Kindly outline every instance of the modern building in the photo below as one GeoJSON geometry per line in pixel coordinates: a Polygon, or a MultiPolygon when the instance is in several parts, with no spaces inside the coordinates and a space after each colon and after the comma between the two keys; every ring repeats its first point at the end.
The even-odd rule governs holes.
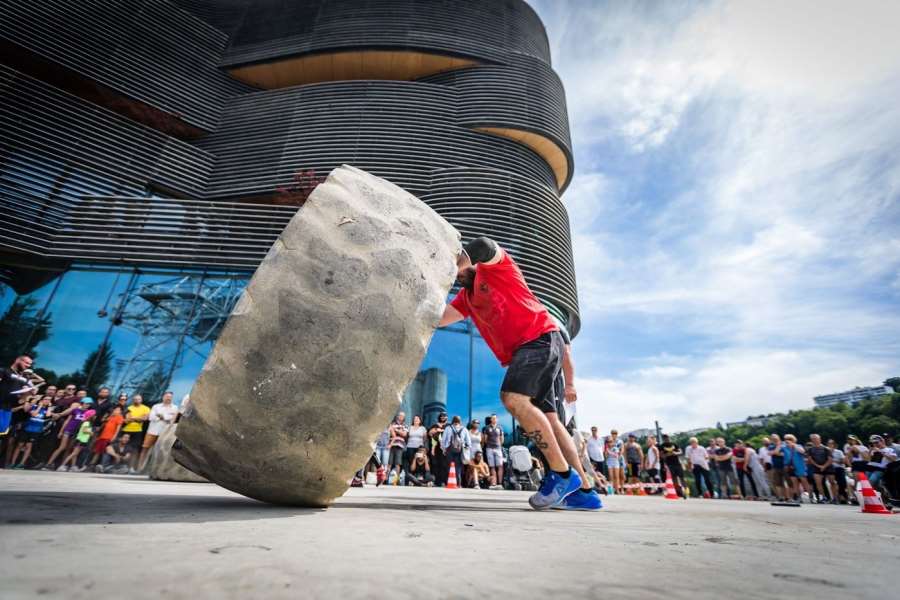
{"type": "Polygon", "coordinates": [[[813,399],[816,407],[830,407],[841,403],[845,403],[849,405],[854,405],[864,400],[893,393],[893,388],[886,386],[875,386],[873,387],[858,387],[847,391],[817,396],[813,399]]]}
{"type": "MultiPolygon", "coordinates": [[[[522,0],[151,0],[117,1],[19,0],[0,5],[0,283],[0,360],[22,351],[35,351],[39,368],[156,397],[164,386],[187,392],[246,281],[316,181],[344,162],[386,178],[417,195],[456,226],[466,239],[485,234],[499,241],[519,262],[529,283],[551,312],[575,335],[580,325],[568,219],[560,197],[574,174],[564,90],[551,65],[547,36],[538,15],[522,0]]],[[[431,396],[416,395],[426,413],[441,403],[464,418],[502,412],[496,394],[503,372],[478,334],[466,322],[436,333],[421,370],[431,396]]]]}
{"type": "Polygon", "coordinates": [[[760,415],[762,416],[748,417],[744,420],[740,421],[726,423],[726,428],[732,428],[741,426],[752,427],[762,427],[767,425],[771,417],[760,415]]]}

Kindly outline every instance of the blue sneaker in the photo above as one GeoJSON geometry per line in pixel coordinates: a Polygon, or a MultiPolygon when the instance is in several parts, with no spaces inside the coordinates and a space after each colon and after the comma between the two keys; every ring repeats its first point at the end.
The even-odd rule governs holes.
{"type": "Polygon", "coordinates": [[[592,490],[588,493],[584,493],[580,491],[567,496],[562,503],[553,507],[554,509],[565,510],[592,511],[597,511],[603,508],[602,502],[599,495],[596,491],[592,490]]]}
{"type": "Polygon", "coordinates": [[[581,486],[581,479],[575,471],[570,468],[568,477],[564,479],[556,473],[551,471],[545,478],[538,492],[532,495],[529,499],[529,503],[532,508],[536,510],[540,510],[553,507],[562,503],[567,496],[578,490],[581,486]]]}

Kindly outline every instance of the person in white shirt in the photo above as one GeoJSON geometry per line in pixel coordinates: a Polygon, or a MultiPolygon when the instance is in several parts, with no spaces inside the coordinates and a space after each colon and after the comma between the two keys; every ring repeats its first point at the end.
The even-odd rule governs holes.
{"type": "Polygon", "coordinates": [[[599,436],[597,426],[591,427],[591,435],[587,440],[587,450],[589,458],[595,471],[605,474],[604,467],[604,440],[599,436]]]}
{"type": "Polygon", "coordinates": [[[877,489],[884,475],[884,472],[888,465],[896,461],[898,457],[894,449],[886,444],[883,437],[878,435],[873,435],[869,438],[870,446],[870,451],[869,462],[866,469],[869,480],[872,486],[877,489]]]}
{"type": "Polygon", "coordinates": [[[685,452],[686,457],[693,474],[697,489],[697,497],[705,495],[701,481],[705,484],[707,498],[715,498],[715,491],[710,474],[709,457],[707,449],[699,444],[696,437],[691,437],[685,452]]]}
{"type": "Polygon", "coordinates": [[[149,458],[150,451],[155,444],[158,438],[169,425],[174,424],[179,414],[178,407],[173,404],[173,393],[167,390],[162,397],[162,401],[156,404],[152,407],[148,418],[149,422],[148,429],[143,441],[140,456],[138,462],[138,471],[143,471],[149,458]]]}
{"type": "MultiPolygon", "coordinates": [[[[660,483],[660,457],[659,450],[656,444],[656,436],[650,435],[647,439],[648,445],[644,460],[644,466],[651,483],[660,483]]],[[[657,493],[657,489],[650,493],[657,493]]]]}

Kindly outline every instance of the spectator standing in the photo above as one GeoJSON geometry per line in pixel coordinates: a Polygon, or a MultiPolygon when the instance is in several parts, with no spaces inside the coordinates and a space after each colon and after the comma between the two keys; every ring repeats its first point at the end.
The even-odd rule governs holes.
{"type": "Polygon", "coordinates": [[[788,488],[789,498],[798,498],[802,501],[805,495],[808,500],[811,496],[807,479],[806,459],[805,450],[802,445],[796,443],[796,437],[792,434],[786,434],[784,437],[785,444],[781,447],[784,456],[786,487],[788,488]]]}
{"type": "Polygon", "coordinates": [[[34,444],[44,436],[47,428],[51,425],[50,415],[52,399],[52,395],[45,395],[40,400],[28,413],[29,417],[22,429],[22,437],[19,438],[17,446],[11,460],[14,469],[24,469],[30,457],[34,444]],[[16,464],[20,451],[23,453],[20,463],[16,464]]]}
{"type": "MultiPolygon", "coordinates": [[[[660,477],[660,455],[655,436],[651,435],[647,437],[648,442],[648,446],[644,462],[644,468],[651,483],[657,484],[661,482],[660,477]]],[[[661,493],[661,489],[656,488],[650,493],[661,493]]]]}
{"type": "Polygon", "coordinates": [[[143,398],[141,394],[134,394],[131,400],[131,404],[127,407],[125,415],[125,423],[121,431],[128,434],[131,447],[129,454],[130,466],[129,473],[134,474],[138,473],[136,469],[140,451],[143,442],[144,434],[144,425],[149,418],[150,410],[143,402],[143,398]]]}
{"type": "Polygon", "coordinates": [[[704,494],[703,484],[705,484],[706,496],[712,498],[716,498],[716,491],[713,485],[710,475],[709,455],[707,449],[700,445],[696,437],[691,437],[688,446],[685,451],[689,467],[692,471],[697,491],[697,496],[701,498],[704,494]]]}
{"type": "MultiPolygon", "coordinates": [[[[70,443],[75,436],[84,418],[84,415],[87,409],[82,407],[81,402],[75,401],[68,406],[68,408],[59,414],[60,418],[65,415],[65,420],[57,436],[59,443],[44,467],[44,469],[52,469],[57,458],[63,457],[65,451],[69,449],[70,443]]],[[[58,470],[62,471],[67,470],[61,465],[58,470]]]]}
{"type": "Polygon", "coordinates": [[[406,485],[413,485],[419,487],[425,486],[430,487],[434,485],[434,477],[431,472],[427,453],[425,447],[420,447],[415,452],[409,464],[406,485]]]}
{"type": "Polygon", "coordinates": [[[84,414],[81,422],[75,435],[71,450],[68,456],[66,456],[58,470],[63,471],[69,470],[68,464],[71,463],[71,471],[83,471],[85,467],[78,467],[77,462],[78,458],[85,449],[89,447],[90,442],[93,435],[93,422],[96,412],[92,409],[88,409],[84,414]]]}
{"type": "Polygon", "coordinates": [[[604,440],[600,437],[596,426],[591,426],[591,434],[588,438],[586,443],[588,456],[595,471],[605,476],[604,445],[604,440]]]}
{"type": "Polygon", "coordinates": [[[448,416],[446,412],[441,412],[436,423],[429,428],[429,437],[431,441],[431,460],[430,458],[432,473],[435,478],[435,485],[442,486],[446,484],[448,473],[448,466],[447,459],[442,446],[443,433],[448,426],[448,416]]]}
{"type": "MultiPolygon", "coordinates": [[[[628,483],[632,485],[640,485],[641,481],[640,477],[642,465],[644,461],[644,453],[634,434],[629,434],[627,442],[624,447],[624,453],[627,466],[628,479],[628,483]]],[[[637,492],[635,488],[628,489],[635,489],[635,494],[637,492]]]]}
{"type": "Polygon", "coordinates": [[[821,442],[821,437],[814,433],[809,436],[811,444],[808,450],[809,464],[810,470],[813,477],[813,484],[818,502],[822,503],[827,495],[833,504],[837,504],[838,492],[832,469],[833,461],[833,452],[821,442]],[[829,489],[825,490],[827,485],[829,489]]]}
{"type": "Polygon", "coordinates": [[[838,498],[840,502],[845,504],[849,502],[847,486],[846,471],[845,469],[846,459],[844,452],[837,447],[837,442],[833,439],[829,439],[827,444],[832,454],[832,460],[831,475],[834,479],[838,490],[838,498]]]}
{"type": "Polygon", "coordinates": [[[720,488],[720,498],[733,498],[738,497],[738,491],[739,487],[733,464],[733,454],[731,448],[726,446],[724,438],[720,437],[716,439],[716,445],[714,457],[719,476],[720,488]]]}
{"type": "Polygon", "coordinates": [[[477,418],[470,421],[468,426],[471,443],[471,456],[474,457],[477,452],[482,452],[483,457],[482,437],[483,437],[480,427],[480,422],[477,418]]]}
{"type": "Polygon", "coordinates": [[[95,420],[97,424],[102,424],[102,423],[110,413],[115,404],[111,397],[110,389],[107,387],[101,387],[98,391],[94,406],[96,414],[95,420]]]}
{"type": "Polygon", "coordinates": [[[389,470],[388,483],[399,484],[401,474],[404,473],[404,458],[406,447],[406,442],[408,435],[408,428],[405,422],[405,413],[401,411],[396,416],[389,428],[390,440],[389,470]]]}
{"type": "Polygon", "coordinates": [[[387,467],[390,461],[390,435],[389,426],[384,429],[376,440],[375,455],[379,466],[387,467]]]}
{"type": "Polygon", "coordinates": [[[749,453],[742,440],[736,440],[732,453],[735,463],[741,494],[745,499],[752,500],[758,498],[760,495],[755,482],[752,476],[751,467],[751,463],[748,456],[749,453]]]}
{"type": "Polygon", "coordinates": [[[772,467],[770,471],[771,475],[771,485],[772,491],[776,497],[781,500],[788,498],[787,480],[785,474],[785,466],[783,448],[783,444],[778,434],[771,434],[768,448],[768,452],[771,460],[772,467]]]}
{"type": "Polygon", "coordinates": [[[766,498],[771,497],[771,489],[768,484],[767,474],[759,457],[758,452],[749,445],[745,443],[745,447],[747,450],[746,460],[748,464],[750,478],[754,484],[760,498],[764,497],[766,498]]]}
{"type": "Polygon", "coordinates": [[[178,415],[178,407],[173,404],[173,394],[170,390],[163,394],[161,402],[154,405],[150,410],[148,417],[148,423],[147,431],[141,446],[141,450],[138,462],[138,471],[143,471],[149,458],[150,451],[156,443],[158,438],[167,427],[174,424],[178,415]]]}
{"type": "MultiPolygon", "coordinates": [[[[107,447],[118,435],[124,423],[124,417],[120,406],[116,403],[113,407],[105,422],[101,426],[98,436],[93,446],[93,456],[89,466],[95,466],[104,456],[107,447]]],[[[98,466],[97,469],[102,472],[102,468],[98,466]]]]}
{"type": "Polygon", "coordinates": [[[425,448],[427,444],[427,429],[423,426],[421,417],[415,414],[412,418],[412,424],[409,429],[406,444],[405,462],[408,464],[420,448],[425,448]]]}
{"type": "Polygon", "coordinates": [[[624,486],[623,458],[624,443],[618,436],[618,430],[612,429],[610,434],[606,448],[606,460],[607,468],[610,474],[609,478],[617,494],[624,494],[625,489],[624,486]]]}
{"type": "Polygon", "coordinates": [[[458,415],[454,415],[450,426],[445,428],[441,440],[441,446],[445,454],[448,466],[454,463],[456,470],[457,478],[462,478],[464,471],[464,464],[463,454],[471,448],[471,443],[468,431],[461,423],[461,419],[458,415]]]}
{"type": "Polygon", "coordinates": [[[663,437],[663,442],[660,448],[662,457],[666,468],[671,474],[675,484],[678,487],[679,495],[683,495],[686,486],[684,477],[684,473],[680,459],[683,453],[679,446],[670,440],[670,436],[666,434],[663,437]]]}
{"type": "Polygon", "coordinates": [[[709,475],[713,483],[714,491],[711,493],[713,497],[720,498],[720,484],[717,465],[715,458],[716,442],[714,438],[710,438],[706,447],[708,460],[710,464],[709,475]]]}
{"type": "Polygon", "coordinates": [[[498,418],[496,414],[492,414],[487,420],[487,423],[482,433],[482,440],[484,447],[485,457],[491,477],[491,487],[494,489],[502,489],[504,472],[504,460],[503,453],[504,433],[502,428],[498,424],[498,418]]]}

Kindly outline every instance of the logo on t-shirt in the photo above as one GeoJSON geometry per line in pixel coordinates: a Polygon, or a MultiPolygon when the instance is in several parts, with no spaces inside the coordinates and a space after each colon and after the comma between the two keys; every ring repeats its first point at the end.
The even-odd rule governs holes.
{"type": "Polygon", "coordinates": [[[485,282],[481,282],[479,285],[479,291],[486,294],[489,293],[489,288],[487,284],[485,282]]]}

